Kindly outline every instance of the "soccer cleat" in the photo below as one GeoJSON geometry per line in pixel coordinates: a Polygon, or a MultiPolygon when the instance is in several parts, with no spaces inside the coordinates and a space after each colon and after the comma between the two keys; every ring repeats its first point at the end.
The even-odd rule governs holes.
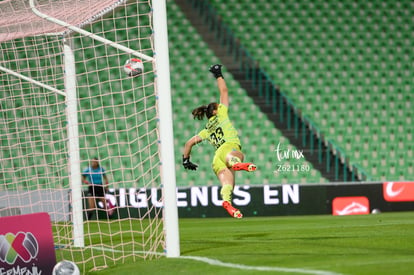
{"type": "Polygon", "coordinates": [[[237,171],[244,170],[250,172],[257,170],[255,169],[257,168],[255,164],[251,163],[237,163],[232,166],[233,170],[237,171]]]}
{"type": "Polygon", "coordinates": [[[230,215],[231,216],[235,218],[241,219],[243,216],[239,209],[233,207],[228,201],[224,201],[222,205],[223,207],[230,215]]]}

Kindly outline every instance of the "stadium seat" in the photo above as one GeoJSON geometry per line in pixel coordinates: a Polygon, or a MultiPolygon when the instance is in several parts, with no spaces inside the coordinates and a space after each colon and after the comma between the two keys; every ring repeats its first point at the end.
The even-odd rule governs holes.
{"type": "MultiPolygon", "coordinates": [[[[244,1],[237,5],[232,1],[224,3],[218,0],[212,0],[211,3],[243,44],[281,88],[302,111],[305,115],[310,117],[328,139],[332,139],[341,147],[359,148],[358,154],[351,153],[350,163],[367,165],[372,174],[370,178],[393,180],[409,179],[410,175],[404,167],[395,166],[395,172],[391,174],[386,166],[381,165],[381,160],[376,158],[364,158],[364,149],[377,148],[378,144],[365,147],[364,137],[371,138],[374,131],[376,139],[387,138],[391,129],[397,129],[394,133],[396,139],[404,139],[403,144],[412,144],[412,140],[405,140],[406,130],[412,123],[412,78],[410,60],[412,33],[409,28],[411,20],[411,1],[407,0],[380,2],[371,0],[359,2],[330,2],[318,1],[288,2],[280,0],[272,1],[258,1],[255,9],[242,9],[248,18],[257,18],[257,13],[261,12],[261,20],[254,21],[255,25],[245,24],[242,17],[226,16],[226,11],[232,10],[233,15],[239,13],[244,1]],[[313,91],[326,94],[320,100],[313,91]],[[248,39],[249,33],[255,33],[255,41],[248,39]],[[318,79],[310,76],[315,69],[318,73],[318,79]],[[277,31],[269,32],[269,26],[277,26],[277,31]],[[336,116],[331,115],[333,110],[340,111],[336,116]],[[399,115],[395,115],[395,110],[400,110],[399,115]],[[343,124],[348,126],[345,132],[343,124]],[[305,66],[305,62],[313,65],[305,66]]],[[[383,147],[393,143],[389,139],[383,147]]]]}
{"type": "MultiPolygon", "coordinates": [[[[193,120],[190,113],[192,109],[202,104],[209,103],[214,97],[218,100],[216,93],[217,89],[216,85],[205,71],[205,68],[215,62],[219,62],[181,12],[172,2],[168,9],[169,21],[181,23],[173,25],[170,30],[170,43],[182,45],[184,47],[172,47],[174,52],[171,56],[172,71],[179,72],[180,77],[172,76],[178,81],[172,81],[174,114],[175,137],[175,142],[178,146],[176,159],[180,159],[182,147],[187,139],[201,130],[205,122],[193,120]],[[182,68],[176,68],[176,64],[190,64],[182,68]],[[186,82],[182,82],[184,76],[186,82]],[[187,43],[184,41],[192,41],[187,43]]],[[[259,167],[258,173],[253,173],[240,175],[237,179],[237,184],[254,184],[290,182],[298,182],[298,178],[276,178],[273,173],[275,162],[274,154],[269,154],[268,146],[277,145],[280,134],[266,118],[238,84],[230,75],[225,75],[226,81],[232,94],[237,94],[232,100],[229,115],[239,132],[246,158],[256,163],[259,167]]],[[[180,185],[185,186],[190,185],[217,184],[217,180],[211,169],[211,162],[214,151],[208,144],[194,147],[192,159],[199,164],[201,173],[193,173],[184,170],[181,166],[177,166],[177,176],[180,185]]],[[[247,13],[244,9],[252,3],[234,1],[233,4],[239,6],[238,15],[247,13]]],[[[235,14],[233,10],[226,10],[227,15],[234,18],[235,14]]],[[[249,33],[248,38],[256,37],[255,33],[249,33]]],[[[238,26],[242,31],[245,26],[238,26]]],[[[255,19],[251,24],[257,24],[255,19]]]]}

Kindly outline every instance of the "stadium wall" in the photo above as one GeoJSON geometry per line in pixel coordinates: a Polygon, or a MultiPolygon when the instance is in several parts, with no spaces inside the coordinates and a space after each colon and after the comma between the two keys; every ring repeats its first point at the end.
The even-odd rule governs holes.
{"type": "MultiPolygon", "coordinates": [[[[233,198],[233,204],[243,212],[245,217],[264,216],[309,215],[344,215],[367,214],[374,212],[407,211],[414,210],[414,182],[377,182],[375,183],[359,183],[351,184],[347,183],[310,185],[300,184],[267,185],[253,186],[236,186],[233,198]]],[[[228,215],[221,206],[220,186],[202,186],[202,187],[177,188],[177,203],[180,218],[198,218],[227,217],[228,215]]],[[[107,198],[117,205],[117,210],[112,218],[124,218],[130,216],[140,216],[141,208],[148,208],[152,209],[151,213],[155,213],[162,206],[161,199],[161,190],[155,188],[149,189],[123,188],[111,191],[107,198]]],[[[107,217],[102,210],[101,218],[107,217]]]]}
{"type": "MultiPolygon", "coordinates": [[[[253,185],[236,186],[233,198],[233,204],[242,211],[245,217],[264,216],[311,215],[337,215],[368,214],[373,212],[408,211],[414,211],[414,182],[376,182],[372,183],[334,183],[313,185],[309,184],[253,185]]],[[[70,206],[68,190],[54,190],[46,193],[30,191],[18,193],[25,199],[16,200],[17,191],[6,191],[0,192],[0,216],[6,216],[26,214],[40,212],[48,212],[52,221],[65,221],[70,219],[70,206]],[[54,196],[50,203],[45,204],[42,196],[54,196]],[[34,208],[27,207],[27,201],[36,202],[34,208]],[[62,199],[65,203],[62,210],[62,199]]],[[[163,207],[161,189],[153,188],[149,189],[141,188],[122,188],[118,189],[111,189],[107,197],[116,207],[111,219],[148,216],[152,217],[163,207]],[[149,214],[142,210],[145,208],[151,209],[149,214]]],[[[221,206],[220,186],[198,186],[177,188],[177,204],[180,218],[201,218],[224,217],[228,216],[221,206]]],[[[106,214],[102,209],[99,214],[99,218],[107,218],[106,214]]],[[[85,198],[84,203],[84,209],[87,209],[87,202],[85,198]]]]}

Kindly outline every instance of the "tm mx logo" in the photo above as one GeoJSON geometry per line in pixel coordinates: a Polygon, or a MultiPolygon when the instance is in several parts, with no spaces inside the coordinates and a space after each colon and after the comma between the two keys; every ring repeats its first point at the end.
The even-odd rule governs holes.
{"type": "Polygon", "coordinates": [[[0,235],[0,261],[5,262],[11,265],[15,263],[18,257],[24,262],[27,263],[38,255],[39,247],[38,242],[34,236],[31,232],[23,233],[25,232],[19,232],[15,235],[10,232],[4,235],[0,235]]]}

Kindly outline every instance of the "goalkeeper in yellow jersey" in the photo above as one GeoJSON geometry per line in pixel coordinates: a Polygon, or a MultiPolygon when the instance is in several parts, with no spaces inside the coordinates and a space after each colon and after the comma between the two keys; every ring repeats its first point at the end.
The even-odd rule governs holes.
{"type": "Polygon", "coordinates": [[[207,105],[200,106],[192,111],[193,117],[201,120],[206,116],[208,121],[204,129],[187,141],[184,147],[183,160],[183,165],[185,169],[196,170],[198,166],[190,161],[190,156],[192,147],[204,140],[208,140],[216,149],[212,164],[213,169],[222,186],[220,194],[223,200],[223,206],[232,217],[238,218],[242,218],[242,213],[237,209],[233,207],[231,202],[235,181],[235,171],[245,170],[250,172],[256,170],[256,166],[252,163],[243,163],[244,155],[241,150],[241,144],[236,130],[230,120],[228,114],[229,100],[228,89],[224,80],[221,69],[222,65],[216,64],[211,67],[210,71],[216,79],[220,95],[220,104],[214,102],[207,105]]]}

